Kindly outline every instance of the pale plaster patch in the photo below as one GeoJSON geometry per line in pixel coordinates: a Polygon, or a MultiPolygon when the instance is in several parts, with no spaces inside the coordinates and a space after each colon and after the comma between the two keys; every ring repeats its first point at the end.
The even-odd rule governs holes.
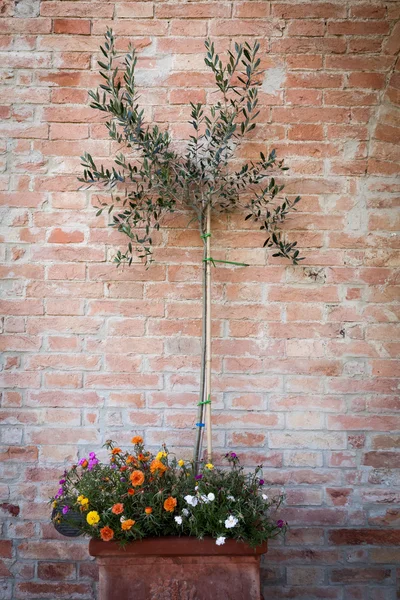
{"type": "Polygon", "coordinates": [[[277,67],[266,70],[261,88],[264,93],[271,94],[275,94],[282,89],[282,86],[285,79],[285,70],[281,67],[277,67]]]}

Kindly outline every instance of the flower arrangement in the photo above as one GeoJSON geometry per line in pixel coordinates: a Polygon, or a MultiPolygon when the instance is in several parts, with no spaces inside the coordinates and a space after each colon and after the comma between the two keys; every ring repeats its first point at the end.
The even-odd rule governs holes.
{"type": "Polygon", "coordinates": [[[213,537],[218,545],[223,545],[228,538],[246,542],[255,547],[276,536],[287,527],[282,520],[274,521],[269,514],[280,505],[281,497],[269,498],[264,492],[260,466],[250,473],[245,472],[236,453],[230,452],[225,455],[229,468],[217,468],[211,463],[205,464],[200,472],[194,468],[194,464],[171,455],[165,446],[155,455],[147,451],[140,436],[132,438],[133,452],[121,450],[113,441],[107,441],[105,445],[110,454],[109,464],[102,464],[93,452],[66,471],[59,482],[59,490],[51,500],[53,507],[53,520],[67,522],[71,515],[78,513],[80,518],[75,524],[83,534],[106,541],[115,540],[122,544],[147,537],[170,535],[175,536],[213,537]]]}

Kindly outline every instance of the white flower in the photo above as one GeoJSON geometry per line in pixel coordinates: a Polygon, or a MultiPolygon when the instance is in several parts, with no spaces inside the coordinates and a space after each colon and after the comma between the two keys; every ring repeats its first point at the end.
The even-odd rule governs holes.
{"type": "Polygon", "coordinates": [[[203,495],[200,496],[201,501],[202,501],[207,504],[208,502],[209,504],[209,500],[207,496],[203,495]]]}
{"type": "Polygon", "coordinates": [[[266,494],[262,494],[262,499],[266,501],[267,499],[268,501],[268,496],[266,494]]]}
{"type": "Polygon", "coordinates": [[[126,517],[125,516],[121,516],[120,518],[120,522],[123,523],[126,519],[126,517]]]}
{"type": "Polygon", "coordinates": [[[216,540],[216,545],[223,545],[225,543],[225,539],[227,539],[223,536],[219,536],[216,540]]]}
{"type": "Polygon", "coordinates": [[[228,494],[227,499],[234,502],[236,501],[234,497],[232,495],[229,495],[228,494]]]}
{"type": "Polygon", "coordinates": [[[187,517],[189,514],[189,513],[188,509],[184,508],[183,510],[182,508],[182,514],[187,517]]]}
{"type": "Polygon", "coordinates": [[[238,519],[232,515],[230,515],[225,521],[225,527],[227,528],[231,528],[235,527],[238,522],[238,519]]]}
{"type": "Polygon", "coordinates": [[[214,493],[209,493],[207,497],[209,501],[213,501],[215,500],[215,496],[214,493]]]}
{"type": "Polygon", "coordinates": [[[194,507],[198,504],[198,498],[194,496],[190,495],[188,495],[184,497],[185,501],[190,505],[194,507]]]}
{"type": "Polygon", "coordinates": [[[182,517],[180,516],[175,516],[174,518],[176,523],[179,525],[183,524],[182,523],[182,517]]]}

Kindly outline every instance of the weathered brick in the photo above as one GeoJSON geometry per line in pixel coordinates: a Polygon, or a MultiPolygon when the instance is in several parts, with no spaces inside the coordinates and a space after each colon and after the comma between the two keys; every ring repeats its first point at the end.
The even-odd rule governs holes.
{"type": "Polygon", "coordinates": [[[214,101],[214,77],[204,65],[204,38],[210,34],[221,58],[234,41],[260,40],[263,84],[259,94],[260,123],[239,152],[239,161],[274,148],[291,169],[282,179],[288,197],[303,196],[287,237],[297,241],[307,260],[295,267],[263,250],[264,236],[235,210],[226,218],[214,217],[212,247],[216,258],[250,263],[245,269],[219,265],[213,272],[213,387],[215,463],[220,464],[227,447],[239,449],[244,468],[263,463],[266,485],[285,488],[289,529],[284,543],[271,540],[267,568],[263,568],[264,595],[272,600],[393,600],[398,553],[399,501],[398,331],[399,263],[398,221],[399,119],[399,11],[395,2],[242,0],[214,2],[142,1],[93,2],[5,0],[0,27],[3,89],[0,93],[0,201],[4,208],[0,254],[1,298],[1,450],[5,524],[3,528],[0,597],[93,600],[98,568],[88,559],[86,542],[65,540],[50,526],[47,501],[60,470],[103,442],[103,429],[127,446],[134,428],[155,448],[165,441],[178,454],[190,458],[199,382],[202,244],[190,213],[175,213],[155,239],[154,264],[147,270],[139,263],[117,270],[110,260],[123,238],[108,226],[105,215],[95,217],[96,192],[79,190],[80,155],[86,150],[107,161],[114,152],[102,115],[89,107],[87,92],[100,82],[95,63],[106,26],[115,29],[118,53],[133,43],[145,76],[137,89],[146,120],[168,128],[177,148],[191,134],[189,101],[214,101]]]}

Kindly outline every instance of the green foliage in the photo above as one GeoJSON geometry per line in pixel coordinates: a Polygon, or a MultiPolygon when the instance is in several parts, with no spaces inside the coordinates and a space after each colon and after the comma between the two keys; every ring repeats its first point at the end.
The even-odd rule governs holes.
{"type": "Polygon", "coordinates": [[[217,212],[231,211],[239,207],[245,211],[246,218],[255,221],[266,234],[265,246],[276,249],[274,256],[286,257],[296,265],[301,259],[295,243],[288,242],[279,227],[301,199],[290,200],[282,195],[283,185],[275,181],[276,176],[287,170],[282,160],[277,160],[275,151],[245,164],[238,170],[234,170],[232,161],[239,146],[247,134],[255,128],[258,114],[258,89],[261,83],[259,44],[234,44],[234,50],[229,52],[225,65],[209,40],[205,42],[206,52],[205,63],[213,72],[220,99],[210,107],[191,103],[191,124],[195,133],[189,137],[186,151],[181,154],[174,149],[168,132],[145,123],[143,110],[139,107],[135,73],[137,58],[135,50],[130,48],[122,63],[115,50],[115,37],[109,29],[101,51],[105,59],[98,61],[103,82],[96,91],[90,92],[91,106],[107,115],[106,125],[111,139],[122,145],[124,150],[115,157],[113,167],[107,168],[96,163],[88,152],[82,156],[83,176],[80,180],[86,184],[103,187],[110,192],[110,202],[103,202],[98,208],[98,216],[105,210],[111,215],[111,225],[130,238],[125,253],[118,251],[115,260],[119,266],[123,261],[131,264],[135,251],[147,263],[151,261],[152,236],[160,227],[163,216],[182,208],[190,208],[198,221],[201,235],[205,233],[205,217],[208,205],[217,212]]]}
{"type": "Polygon", "coordinates": [[[155,456],[145,450],[141,438],[134,438],[135,444],[131,454],[116,447],[110,440],[106,445],[110,452],[110,463],[101,464],[92,452],[88,460],[84,459],[63,474],[58,492],[51,500],[56,514],[55,519],[76,525],[73,514],[78,512],[83,515],[78,526],[83,533],[95,538],[104,538],[104,527],[112,529],[112,538],[124,543],[150,536],[181,535],[186,536],[241,539],[255,547],[270,538],[275,537],[285,529],[284,522],[273,520],[271,514],[281,503],[280,496],[269,501],[262,488],[261,467],[249,474],[244,471],[235,452],[225,455],[229,463],[228,469],[215,468],[212,464],[203,465],[201,474],[197,476],[192,464],[171,456],[165,447],[155,456]],[[134,523],[128,529],[123,528],[128,519],[134,523]]]}

